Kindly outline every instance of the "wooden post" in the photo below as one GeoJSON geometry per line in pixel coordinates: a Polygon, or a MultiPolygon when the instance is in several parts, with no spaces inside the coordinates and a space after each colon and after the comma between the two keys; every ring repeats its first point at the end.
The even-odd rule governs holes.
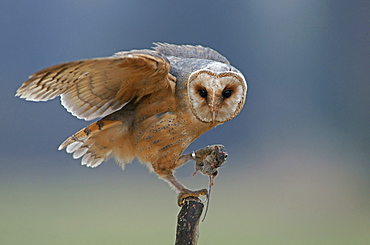
{"type": "Polygon", "coordinates": [[[199,198],[189,197],[184,200],[184,203],[178,215],[177,229],[176,234],[176,238],[175,245],[196,245],[198,241],[199,233],[199,223],[200,219],[204,206],[204,205],[199,198]]]}

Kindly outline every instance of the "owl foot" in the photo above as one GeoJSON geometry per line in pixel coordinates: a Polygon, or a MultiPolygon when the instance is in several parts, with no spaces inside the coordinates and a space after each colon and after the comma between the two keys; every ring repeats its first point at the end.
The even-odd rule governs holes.
{"type": "Polygon", "coordinates": [[[228,155],[227,154],[223,145],[211,145],[213,146],[208,146],[204,148],[200,149],[193,153],[193,159],[196,161],[195,166],[195,171],[193,174],[193,176],[199,171],[205,175],[209,175],[210,177],[210,186],[214,186],[214,179],[217,175],[218,174],[218,170],[217,169],[225,162],[228,155]]]}
{"type": "Polygon", "coordinates": [[[172,174],[168,175],[162,176],[163,179],[167,181],[170,185],[172,187],[179,193],[178,196],[178,205],[181,206],[183,205],[185,199],[189,197],[199,198],[202,194],[203,195],[208,197],[208,193],[207,189],[195,190],[196,191],[190,190],[186,187],[172,174]]]}
{"type": "Polygon", "coordinates": [[[189,197],[192,197],[197,198],[201,196],[201,195],[205,195],[208,199],[208,193],[207,189],[203,189],[194,191],[186,189],[183,189],[178,195],[178,206],[180,206],[180,207],[184,204],[184,200],[189,197]]]}

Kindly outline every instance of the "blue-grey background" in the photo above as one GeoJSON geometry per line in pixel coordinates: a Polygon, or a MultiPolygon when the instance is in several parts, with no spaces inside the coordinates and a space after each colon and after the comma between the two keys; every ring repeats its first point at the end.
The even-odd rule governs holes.
{"type": "MultiPolygon", "coordinates": [[[[124,172],[111,160],[96,169],[87,169],[65,152],[57,152],[58,145],[66,138],[89,123],[72,117],[60,104],[58,99],[45,103],[28,102],[14,97],[15,91],[29,75],[43,68],[63,62],[110,55],[118,51],[151,47],[153,42],[159,41],[180,44],[200,44],[214,48],[227,57],[233,65],[243,72],[248,81],[248,98],[242,113],[235,119],[208,132],[191,145],[188,151],[197,149],[209,144],[220,143],[225,145],[230,155],[228,162],[221,170],[212,192],[210,208],[206,221],[201,223],[199,244],[370,244],[370,27],[370,1],[325,1],[289,0],[227,1],[196,1],[48,0],[0,1],[0,117],[0,244],[173,244],[177,212],[176,196],[165,183],[136,162],[127,166],[124,172]]],[[[177,172],[180,179],[192,189],[207,186],[207,178],[203,176],[191,177],[194,163],[189,163],[177,172]]]]}

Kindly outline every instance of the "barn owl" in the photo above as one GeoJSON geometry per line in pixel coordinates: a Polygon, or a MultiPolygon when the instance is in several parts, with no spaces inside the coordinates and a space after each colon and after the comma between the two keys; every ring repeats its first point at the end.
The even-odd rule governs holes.
{"type": "Polygon", "coordinates": [[[207,195],[207,189],[189,190],[174,176],[174,170],[191,160],[196,160],[198,152],[181,155],[189,145],[201,135],[214,127],[232,119],[241,111],[246,99],[247,85],[243,74],[231,65],[227,59],[216,51],[203,46],[181,45],[162,43],[156,43],[153,49],[136,50],[119,52],[110,57],[81,60],[55,65],[33,74],[17,91],[16,96],[31,101],[48,101],[60,95],[61,104],[73,115],[80,119],[88,120],[99,119],[66,139],[60,146],[59,150],[66,148],[67,153],[73,153],[73,159],[82,158],[81,163],[89,167],[96,167],[113,156],[122,168],[136,158],[168,183],[178,192],[180,205],[185,197],[207,195]]]}

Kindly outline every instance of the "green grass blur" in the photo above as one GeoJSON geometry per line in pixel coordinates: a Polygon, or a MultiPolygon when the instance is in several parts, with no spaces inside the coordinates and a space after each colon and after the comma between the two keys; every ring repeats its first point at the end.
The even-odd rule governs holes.
{"type": "MultiPolygon", "coordinates": [[[[173,244],[175,238],[176,218],[179,210],[176,204],[176,195],[167,185],[153,174],[149,174],[144,167],[131,165],[123,172],[111,162],[97,169],[89,170],[79,166],[72,167],[79,173],[71,176],[64,171],[59,174],[39,174],[35,171],[29,170],[20,171],[14,176],[2,176],[0,188],[1,203],[0,216],[0,244],[46,244],[173,244]]],[[[370,244],[369,196],[367,182],[361,180],[359,173],[351,173],[328,163],[318,162],[313,166],[314,159],[302,160],[301,156],[291,156],[287,158],[277,158],[276,162],[270,165],[266,163],[242,172],[232,171],[232,164],[243,164],[242,160],[234,157],[222,170],[212,191],[210,207],[206,221],[201,223],[199,244],[365,244],[370,244]]],[[[207,183],[207,178],[199,175],[195,178],[181,177],[182,181],[191,188],[204,187],[207,183]]],[[[180,176],[192,174],[180,172],[180,176]]]]}

